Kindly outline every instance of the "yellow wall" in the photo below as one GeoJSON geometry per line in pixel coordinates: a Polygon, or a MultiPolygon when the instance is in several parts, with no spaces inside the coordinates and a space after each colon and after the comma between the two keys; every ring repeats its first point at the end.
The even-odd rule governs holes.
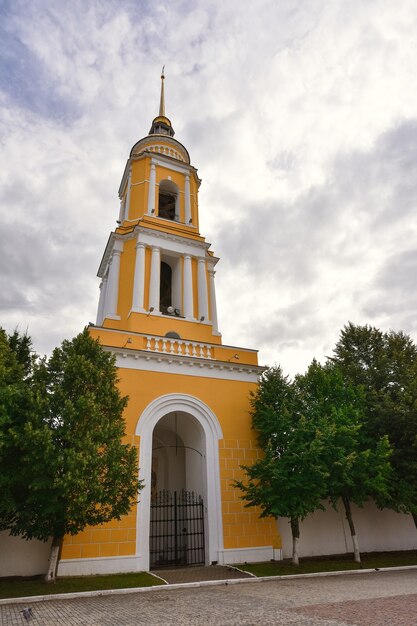
{"type": "MultiPolygon", "coordinates": [[[[192,226],[185,224],[185,181],[184,174],[160,165],[156,165],[155,215],[147,215],[151,156],[146,152],[129,160],[132,169],[129,219],[138,221],[131,223],[126,221],[116,232],[123,237],[123,251],[120,261],[118,312],[120,320],[105,319],[103,329],[92,327],[89,332],[109,348],[121,348],[125,351],[147,350],[147,335],[164,337],[168,331],[175,331],[182,339],[210,345],[212,363],[224,369],[210,371],[229,372],[231,377],[238,372],[239,364],[247,368],[257,367],[257,351],[221,345],[221,336],[213,334],[212,325],[187,321],[171,316],[131,312],[136,256],[136,238],[128,238],[137,224],[151,232],[160,231],[202,244],[206,240],[198,233],[198,194],[199,180],[194,169],[190,172],[190,185],[192,226]],[[159,182],[168,178],[177,185],[180,193],[180,222],[157,219],[159,182]]],[[[154,400],[165,394],[184,394],[191,395],[207,405],[216,416],[223,431],[223,438],[219,443],[221,501],[224,535],[224,547],[232,549],[267,546],[280,547],[280,541],[274,519],[259,519],[259,509],[245,508],[233,481],[245,478],[241,465],[249,465],[258,458],[259,452],[251,425],[249,395],[256,387],[255,383],[187,375],[152,372],[121,368],[118,372],[121,393],[130,397],[125,412],[127,442],[139,447],[139,441],[135,434],[138,421],[145,408],[154,400]]],[[[77,536],[65,538],[62,559],[134,555],[136,551],[136,506],[120,520],[94,528],[88,528],[77,536]]],[[[149,294],[151,251],[148,247],[145,256],[145,280],[144,309],[149,310],[149,294]]],[[[194,301],[194,315],[198,320],[198,264],[196,258],[192,258],[192,274],[194,301]]],[[[173,354],[185,356],[182,344],[177,343],[173,354]]],[[[165,140],[158,136],[158,144],[165,140]]]]}
{"type": "MultiPolygon", "coordinates": [[[[233,480],[245,478],[241,465],[249,465],[257,459],[259,455],[249,413],[249,393],[255,389],[257,385],[243,382],[124,369],[119,369],[119,387],[122,394],[129,396],[129,402],[125,411],[126,431],[130,442],[137,444],[137,439],[134,435],[139,417],[148,404],[161,395],[176,393],[192,395],[206,404],[218,418],[224,437],[219,443],[220,471],[224,540],[224,548],[241,548],[258,547],[271,545],[277,549],[281,545],[275,521],[271,519],[259,519],[259,510],[252,508],[246,509],[240,498],[240,493],[233,485],[233,480]]],[[[136,511],[132,510],[131,514],[125,517],[119,522],[113,522],[94,529],[89,528],[78,536],[66,539],[62,558],[80,558],[88,556],[113,556],[135,554],[136,511]]]]}

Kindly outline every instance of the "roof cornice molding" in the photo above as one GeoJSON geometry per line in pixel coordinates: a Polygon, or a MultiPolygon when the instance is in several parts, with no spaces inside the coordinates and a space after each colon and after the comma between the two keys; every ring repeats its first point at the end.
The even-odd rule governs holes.
{"type": "MultiPolygon", "coordinates": [[[[162,142],[170,146],[177,151],[177,154],[181,155],[182,158],[176,159],[185,164],[190,164],[190,156],[185,146],[175,139],[165,134],[152,134],[140,139],[132,148],[129,157],[141,154],[149,146],[158,145],[162,142]],[[142,148],[143,146],[143,150],[139,150],[142,148]]],[[[159,155],[159,152],[155,153],[159,155]]]]}
{"type": "Polygon", "coordinates": [[[113,353],[116,357],[116,363],[118,368],[133,369],[177,374],[207,378],[215,378],[256,383],[265,368],[261,366],[237,364],[209,359],[192,357],[131,349],[103,346],[105,350],[113,353]]]}
{"type": "MultiPolygon", "coordinates": [[[[179,246],[187,245],[197,249],[208,251],[211,245],[210,243],[199,241],[186,237],[180,235],[176,235],[168,232],[149,228],[150,227],[143,227],[138,224],[135,229],[139,241],[141,234],[145,238],[147,237],[170,242],[177,244],[179,246]]],[[[214,258],[210,257],[210,261],[214,258]]]]}
{"type": "MultiPolygon", "coordinates": [[[[116,245],[120,251],[123,246],[124,241],[132,239],[142,240],[146,244],[151,246],[160,244],[162,249],[164,247],[163,242],[168,242],[175,245],[179,248],[184,248],[184,253],[186,253],[188,248],[190,254],[197,257],[206,256],[211,244],[206,242],[198,241],[184,236],[176,235],[163,231],[141,226],[139,221],[127,234],[111,232],[97,273],[98,277],[102,278],[105,273],[113,251],[116,245]]],[[[207,261],[214,267],[218,261],[218,257],[207,255],[207,261]]]]}

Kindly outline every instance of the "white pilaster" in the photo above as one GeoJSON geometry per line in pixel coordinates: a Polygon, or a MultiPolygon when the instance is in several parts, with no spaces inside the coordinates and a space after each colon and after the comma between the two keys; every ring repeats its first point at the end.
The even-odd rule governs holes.
{"type": "Polygon", "coordinates": [[[144,301],[145,279],[145,260],[146,248],[145,244],[138,242],[136,246],[136,259],[135,264],[134,285],[133,292],[132,311],[140,312],[144,312],[144,301]]]}
{"type": "Polygon", "coordinates": [[[185,175],[185,223],[187,226],[190,222],[191,216],[191,209],[190,188],[190,179],[189,175],[185,175]]]}
{"type": "Polygon", "coordinates": [[[125,216],[125,198],[122,198],[122,200],[120,202],[119,216],[118,220],[121,224],[124,220],[125,216]]]}
{"type": "Polygon", "coordinates": [[[160,312],[160,268],[161,264],[160,255],[160,248],[156,247],[152,247],[151,268],[150,283],[149,306],[151,309],[153,306],[153,312],[158,313],[160,312]]]}
{"type": "Polygon", "coordinates": [[[129,219],[130,204],[131,184],[131,170],[130,168],[127,184],[127,189],[126,196],[123,209],[123,215],[121,218],[121,222],[125,219],[129,219]]]}
{"type": "Polygon", "coordinates": [[[122,242],[116,242],[112,254],[109,267],[108,279],[106,293],[105,316],[106,317],[114,319],[121,319],[117,314],[118,295],[120,268],[120,259],[122,252],[122,242]]]}
{"type": "Polygon", "coordinates": [[[203,317],[206,322],[208,318],[208,304],[207,285],[206,262],[204,258],[199,258],[198,261],[198,314],[200,321],[203,317]]]}
{"type": "Polygon", "coordinates": [[[184,255],[184,266],[183,285],[184,291],[183,295],[184,301],[184,316],[188,319],[194,319],[193,294],[192,267],[192,261],[190,255],[184,255]]]}
{"type": "Polygon", "coordinates": [[[217,309],[215,287],[215,283],[214,279],[215,273],[214,268],[209,266],[208,270],[209,278],[210,307],[210,317],[212,324],[214,334],[218,334],[218,328],[217,309]]]}
{"type": "Polygon", "coordinates": [[[149,186],[148,203],[148,215],[151,215],[155,213],[155,198],[156,176],[156,171],[155,164],[151,163],[150,176],[149,186]]]}
{"type": "Polygon", "coordinates": [[[96,325],[99,326],[102,324],[104,317],[104,310],[106,298],[107,282],[107,276],[104,276],[101,283],[99,288],[100,290],[98,309],[96,321],[96,325]]]}

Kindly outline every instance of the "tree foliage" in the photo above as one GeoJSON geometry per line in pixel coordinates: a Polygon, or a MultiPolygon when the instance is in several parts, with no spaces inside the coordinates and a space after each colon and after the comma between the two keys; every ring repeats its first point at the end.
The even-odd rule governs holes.
{"type": "Polygon", "coordinates": [[[350,323],[342,331],[334,352],[333,362],[337,363],[346,379],[363,389],[364,398],[364,428],[369,437],[376,439],[387,436],[393,449],[391,463],[394,471],[389,493],[377,499],[378,504],[403,512],[411,513],[417,526],[417,347],[407,334],[392,331],[385,333],[371,326],[356,326],[350,323]]]}
{"type": "Polygon", "coordinates": [[[32,397],[27,380],[30,368],[30,339],[25,336],[19,337],[17,331],[9,338],[3,329],[0,329],[0,528],[6,528],[12,524],[14,519],[14,497],[17,490],[12,484],[12,477],[16,476],[20,468],[21,455],[16,446],[16,432],[23,428],[26,415],[31,414],[33,410],[33,404],[32,397]],[[19,349],[22,345],[26,346],[27,350],[19,349]]]}
{"type": "Polygon", "coordinates": [[[122,442],[125,434],[122,414],[128,399],[121,397],[116,385],[117,379],[114,356],[107,352],[85,330],[71,341],[64,341],[60,347],[55,349],[49,360],[42,359],[33,364],[29,376],[25,375],[25,364],[19,365],[13,347],[22,343],[7,342],[5,353],[14,368],[20,367],[23,399],[16,411],[7,410],[7,428],[1,428],[7,454],[0,455],[0,474],[4,476],[6,499],[0,506],[0,528],[9,530],[11,534],[46,540],[52,537],[54,546],[59,547],[65,534],[77,534],[87,526],[103,523],[128,513],[137,498],[139,486],[136,449],[122,442]]]}
{"type": "Polygon", "coordinates": [[[236,485],[243,493],[242,499],[246,501],[248,506],[259,505],[263,516],[286,517],[290,520],[293,538],[293,563],[298,564],[297,546],[299,537],[299,521],[318,508],[322,508],[321,500],[324,495],[323,486],[327,478],[326,469],[320,462],[325,444],[322,431],[319,427],[320,420],[310,420],[300,410],[300,399],[297,385],[284,376],[280,367],[274,367],[266,370],[262,376],[257,393],[251,398],[253,427],[257,430],[259,444],[264,454],[263,458],[257,461],[251,466],[243,466],[247,476],[247,481],[237,481],[236,485]]]}
{"type": "Polygon", "coordinates": [[[296,540],[299,536],[299,521],[323,506],[322,501],[328,498],[335,507],[339,500],[343,501],[351,530],[356,560],[361,560],[350,505],[352,501],[360,506],[372,496],[386,494],[390,471],[390,447],[386,437],[376,441],[368,437],[362,428],[363,408],[363,396],[359,389],[346,382],[337,366],[329,363],[323,367],[314,360],[305,374],[296,376],[293,382],[284,377],[279,367],[267,369],[261,378],[257,393],[252,398],[252,419],[264,456],[251,466],[244,466],[248,481],[239,481],[235,484],[243,493],[242,498],[250,505],[260,505],[264,515],[289,518],[293,536],[293,561],[297,562],[296,553],[296,540]]]}
{"type": "Polygon", "coordinates": [[[364,407],[364,398],[361,390],[344,379],[341,371],[334,363],[328,363],[323,367],[314,360],[304,376],[299,376],[298,381],[302,390],[303,412],[313,418],[321,417],[324,422],[323,435],[326,441],[322,463],[327,469],[326,492],[325,497],[336,507],[342,501],[351,533],[355,560],[360,561],[359,547],[351,509],[351,503],[361,506],[371,498],[382,498],[387,496],[391,472],[390,460],[391,448],[387,437],[375,438],[369,437],[363,427],[364,407]]]}

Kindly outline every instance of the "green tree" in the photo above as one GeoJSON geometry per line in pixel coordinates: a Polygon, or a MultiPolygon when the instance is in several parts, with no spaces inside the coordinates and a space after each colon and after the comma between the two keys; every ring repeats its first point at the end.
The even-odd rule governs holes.
{"type": "Polygon", "coordinates": [[[300,522],[310,513],[322,507],[321,501],[325,495],[324,487],[327,479],[327,469],[321,462],[326,441],[317,422],[308,419],[300,410],[299,390],[296,385],[284,376],[280,367],[273,367],[266,370],[262,375],[257,392],[251,399],[253,428],[257,430],[259,444],[264,454],[263,458],[257,461],[252,465],[243,467],[248,479],[244,481],[236,481],[235,485],[243,492],[242,499],[246,501],[248,506],[260,506],[262,516],[283,517],[289,518],[293,541],[293,564],[299,565],[298,548],[300,533],[300,522]]]}
{"type": "Polygon", "coordinates": [[[351,534],[355,561],[360,563],[360,551],[351,508],[352,502],[361,507],[371,498],[382,498],[387,496],[391,472],[389,458],[392,452],[387,437],[376,439],[368,436],[363,427],[364,398],[360,388],[354,386],[345,380],[339,368],[330,362],[323,366],[313,360],[305,375],[297,377],[302,403],[302,411],[313,423],[322,424],[322,436],[325,441],[321,462],[323,467],[327,467],[326,496],[336,509],[340,499],[344,507],[351,534]]]}
{"type": "Polygon", "coordinates": [[[86,329],[71,341],[64,341],[60,347],[55,349],[49,360],[43,359],[35,363],[29,381],[29,405],[17,416],[9,412],[7,437],[9,455],[14,452],[17,460],[12,473],[6,464],[7,456],[0,456],[0,474],[7,473],[7,493],[12,495],[0,510],[0,527],[27,539],[36,538],[45,541],[52,538],[51,556],[47,577],[48,581],[55,580],[60,551],[65,534],[77,534],[87,526],[100,524],[128,513],[138,494],[139,488],[136,448],[122,443],[125,432],[122,414],[128,398],[122,398],[117,388],[117,373],[114,357],[93,340],[86,329]]]}
{"type": "Polygon", "coordinates": [[[386,434],[393,449],[391,463],[394,470],[389,495],[377,498],[377,504],[405,513],[411,513],[417,528],[417,347],[409,336],[401,332],[392,331],[385,333],[374,327],[368,326],[356,326],[349,323],[341,332],[332,360],[339,365],[346,379],[362,387],[365,399],[365,410],[364,429],[369,436],[378,439],[386,434]]]}
{"type": "Polygon", "coordinates": [[[30,372],[30,339],[26,336],[20,337],[16,331],[10,338],[4,330],[0,328],[0,524],[12,524],[14,519],[14,511],[13,506],[15,491],[11,482],[11,477],[16,476],[20,466],[20,455],[15,446],[15,430],[21,428],[24,422],[25,416],[31,413],[33,409],[33,404],[28,379],[30,372]]]}

